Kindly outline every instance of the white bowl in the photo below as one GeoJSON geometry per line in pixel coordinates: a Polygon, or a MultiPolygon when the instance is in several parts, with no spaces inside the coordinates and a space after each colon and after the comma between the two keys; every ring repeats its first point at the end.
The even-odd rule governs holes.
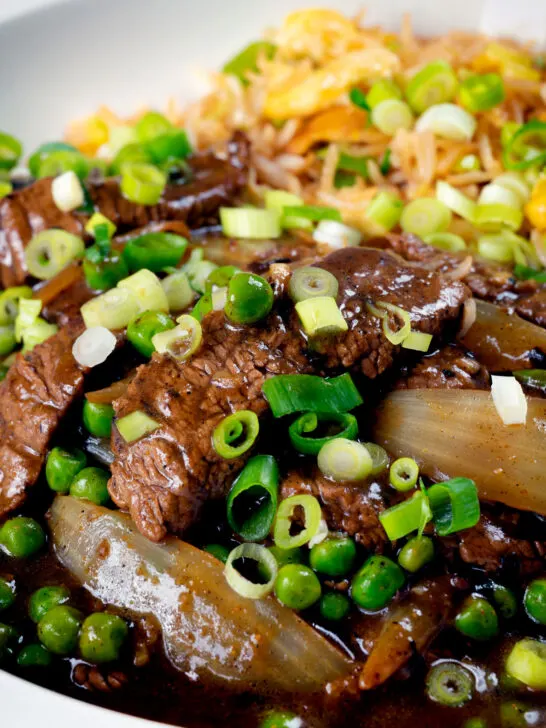
{"type": "MultiPolygon", "coordinates": [[[[60,2],[56,0],[0,0],[0,128],[22,138],[28,151],[40,142],[59,138],[67,121],[91,112],[103,103],[118,111],[130,112],[141,105],[164,105],[169,96],[182,100],[196,96],[204,87],[198,69],[213,69],[259,34],[264,27],[278,23],[288,11],[305,6],[323,5],[354,13],[366,4],[369,21],[396,28],[404,11],[411,10],[416,29],[424,35],[456,28],[533,38],[542,43],[546,38],[546,8],[540,0],[462,0],[451,3],[441,0],[334,0],[330,3],[299,0],[197,0],[81,0],[60,2]]],[[[25,727],[70,728],[146,728],[157,724],[118,714],[58,695],[0,671],[3,724],[25,727]]]]}

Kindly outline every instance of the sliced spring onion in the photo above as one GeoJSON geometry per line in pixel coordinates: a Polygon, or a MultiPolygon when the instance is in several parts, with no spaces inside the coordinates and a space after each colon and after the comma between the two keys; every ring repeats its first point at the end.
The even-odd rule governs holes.
{"type": "Polygon", "coordinates": [[[454,187],[443,181],[438,181],[436,189],[436,197],[454,212],[469,222],[473,222],[477,205],[475,202],[454,187]]]}
{"type": "Polygon", "coordinates": [[[414,459],[407,457],[403,457],[394,461],[390,467],[389,474],[389,479],[392,486],[397,490],[401,492],[405,492],[413,489],[417,484],[419,473],[419,467],[414,459]]]}
{"type": "Polygon", "coordinates": [[[360,405],[363,401],[349,373],[345,373],[337,377],[328,379],[313,375],[298,374],[290,375],[277,375],[266,380],[261,387],[275,418],[299,412],[314,411],[328,414],[345,413],[360,405]]]}
{"type": "Polygon", "coordinates": [[[183,272],[187,275],[189,281],[193,289],[199,293],[205,293],[207,282],[212,273],[219,267],[211,261],[204,259],[204,250],[201,248],[195,248],[191,253],[189,259],[182,267],[183,272]]]}
{"type": "Polygon", "coordinates": [[[477,250],[480,256],[488,260],[492,260],[501,263],[512,263],[514,259],[514,247],[513,242],[501,233],[496,235],[485,235],[478,238],[477,245],[477,250]]]}
{"type": "Polygon", "coordinates": [[[123,439],[128,443],[138,440],[154,431],[160,427],[160,423],[150,417],[143,411],[137,410],[123,417],[116,421],[116,426],[123,439]]]}
{"type": "Polygon", "coordinates": [[[176,312],[186,309],[193,301],[196,295],[190,284],[188,277],[184,271],[179,270],[162,279],[161,283],[167,299],[169,311],[176,312]]]}
{"type": "Polygon", "coordinates": [[[434,522],[438,534],[443,537],[462,530],[475,526],[480,519],[480,505],[476,486],[473,480],[461,476],[447,481],[433,485],[427,491],[434,522]]]}
{"type": "Polygon", "coordinates": [[[90,368],[103,363],[114,350],[116,346],[116,338],[109,330],[102,326],[97,326],[85,330],[75,341],[72,348],[72,352],[75,359],[81,366],[90,368]]]}
{"type": "MultiPolygon", "coordinates": [[[[226,237],[256,239],[268,239],[280,237],[281,233],[280,217],[278,213],[272,210],[266,210],[255,208],[232,208],[222,207],[220,210],[220,218],[223,232],[226,237]]],[[[298,207],[291,207],[293,211],[298,207]]],[[[297,212],[292,214],[298,216],[297,212]]]]}
{"type": "Polygon", "coordinates": [[[530,638],[524,638],[516,643],[509,654],[505,664],[506,670],[509,675],[523,683],[529,687],[538,690],[546,690],[546,643],[530,638]]]}
{"type": "Polygon", "coordinates": [[[373,460],[365,445],[345,438],[335,438],[330,440],[320,449],[317,460],[318,466],[322,473],[336,481],[356,481],[365,479],[372,472],[373,460]]]}
{"type": "Polygon", "coordinates": [[[223,73],[236,76],[243,85],[248,85],[247,73],[251,72],[256,73],[258,70],[257,64],[259,58],[263,56],[265,59],[270,60],[274,57],[277,48],[273,43],[266,41],[257,41],[247,46],[223,66],[223,73]]]}
{"type": "Polygon", "coordinates": [[[537,271],[536,269],[521,265],[515,265],[514,268],[514,273],[515,277],[521,280],[535,280],[539,283],[546,283],[546,270],[537,271]]]}
{"type": "Polygon", "coordinates": [[[23,149],[21,144],[18,139],[9,134],[0,131],[0,169],[5,170],[11,170],[17,163],[22,153],[23,149]]]}
{"type": "Polygon", "coordinates": [[[107,225],[108,235],[111,239],[116,231],[116,225],[109,219],[100,213],[96,212],[90,218],[85,226],[85,231],[90,235],[95,236],[95,228],[103,225],[107,225]]]}
{"type": "Polygon", "coordinates": [[[213,310],[212,305],[212,293],[204,293],[199,299],[189,314],[199,322],[202,322],[205,316],[213,310]]]}
{"type": "Polygon", "coordinates": [[[521,198],[517,193],[507,187],[496,182],[493,182],[483,187],[480,193],[478,200],[479,204],[500,204],[515,208],[521,207],[521,198]]]}
{"type": "Polygon", "coordinates": [[[366,94],[360,89],[357,87],[355,87],[350,90],[349,94],[349,98],[352,104],[361,109],[365,111],[370,111],[371,109],[368,103],[366,94]]]}
{"type": "Polygon", "coordinates": [[[161,273],[164,269],[177,266],[180,262],[188,245],[187,239],[177,234],[164,232],[149,232],[135,237],[128,241],[123,248],[123,258],[131,273],[144,269],[157,273],[161,273]]]}
{"type": "Polygon", "coordinates": [[[51,186],[52,197],[58,209],[64,212],[69,212],[79,207],[84,204],[84,194],[81,182],[74,171],[67,171],[54,179],[51,186]]]}
{"type": "Polygon", "coordinates": [[[277,509],[278,497],[279,473],[278,467],[274,457],[267,455],[259,455],[251,458],[230,489],[226,503],[228,523],[235,532],[247,541],[259,541],[267,537],[271,529],[277,509]]]}
{"type": "MultiPolygon", "coordinates": [[[[0,326],[0,357],[4,358],[11,354],[16,346],[16,341],[14,331],[14,326],[0,326]]],[[[4,367],[8,366],[3,360],[1,366],[4,367]]]]}
{"type": "Polygon", "coordinates": [[[392,136],[400,129],[411,129],[414,123],[414,117],[410,106],[404,101],[397,99],[388,99],[377,104],[373,109],[371,113],[372,124],[384,134],[392,136]]]}
{"type": "Polygon", "coordinates": [[[138,120],[135,126],[135,131],[139,142],[144,143],[149,141],[172,129],[172,124],[164,115],[156,111],[148,111],[138,120]]]}
{"type": "Polygon", "coordinates": [[[205,282],[205,292],[210,293],[218,289],[227,287],[233,276],[241,272],[241,269],[233,265],[225,265],[216,268],[209,274],[205,282]]]}
{"type": "Polygon", "coordinates": [[[458,252],[466,250],[466,242],[461,236],[451,233],[445,232],[440,233],[435,233],[427,235],[423,238],[424,242],[437,248],[451,252],[458,252]]]}
{"type": "Polygon", "coordinates": [[[4,326],[13,323],[17,316],[19,309],[19,303],[21,299],[28,299],[32,298],[32,289],[28,286],[17,286],[8,288],[0,293],[0,325],[4,326]]]}
{"type": "Polygon", "coordinates": [[[377,475],[385,471],[389,464],[389,455],[383,447],[371,442],[363,443],[372,457],[372,466],[371,475],[377,475]]]}
{"type": "Polygon", "coordinates": [[[505,97],[504,85],[502,77],[496,73],[491,73],[482,75],[477,74],[469,76],[460,83],[459,96],[460,101],[465,108],[472,113],[487,111],[500,104],[504,101],[505,97]]]}
{"type": "Polygon", "coordinates": [[[412,201],[406,205],[402,212],[400,220],[400,225],[403,231],[408,233],[412,233],[421,237],[445,231],[450,225],[452,218],[451,210],[446,205],[435,198],[429,198],[423,197],[412,201]]]}
{"type": "Polygon", "coordinates": [[[366,96],[367,103],[370,109],[372,110],[379,104],[384,101],[394,99],[402,100],[403,95],[401,89],[396,83],[388,79],[381,79],[373,84],[366,96]]]}
{"type": "Polygon", "coordinates": [[[48,280],[56,275],[72,261],[83,254],[85,248],[82,238],[62,230],[53,228],[38,233],[33,236],[25,250],[25,260],[29,273],[40,280],[48,280]]]}
{"type": "Polygon", "coordinates": [[[300,206],[286,206],[284,210],[285,216],[290,217],[292,216],[301,217],[314,222],[326,220],[341,222],[341,213],[336,209],[332,207],[329,207],[306,205],[300,206]]]}
{"type": "Polygon", "coordinates": [[[152,342],[157,352],[164,354],[166,353],[179,361],[183,361],[191,357],[200,347],[202,340],[202,330],[200,322],[192,316],[188,315],[182,315],[177,319],[178,325],[172,329],[158,333],[152,338],[152,342]]]}
{"type": "Polygon", "coordinates": [[[481,168],[481,164],[480,160],[478,156],[474,154],[467,154],[460,159],[456,164],[454,168],[457,172],[466,172],[479,170],[481,168]]]}
{"type": "Polygon", "coordinates": [[[500,417],[505,425],[525,425],[527,417],[527,400],[520,383],[514,376],[504,376],[492,375],[491,380],[491,393],[494,405],[500,417]]]}
{"type": "Polygon", "coordinates": [[[143,269],[120,281],[116,286],[121,289],[128,289],[134,293],[138,302],[140,312],[151,311],[161,311],[168,312],[169,308],[166,294],[157,276],[151,270],[143,269]]]}
{"type": "Polygon", "coordinates": [[[515,172],[507,172],[498,176],[494,179],[494,183],[512,191],[519,197],[519,203],[522,205],[528,201],[531,195],[530,186],[521,173],[513,171],[515,172]]]}
{"type": "Polygon", "coordinates": [[[224,573],[226,580],[232,589],[240,595],[250,599],[261,599],[272,591],[278,571],[277,561],[272,553],[264,546],[252,543],[243,543],[233,549],[230,553],[225,564],[224,573]],[[235,567],[235,562],[240,559],[248,559],[257,562],[259,573],[265,573],[269,579],[264,583],[254,583],[242,575],[235,567]]]}
{"type": "Polygon", "coordinates": [[[409,80],[405,91],[407,100],[415,112],[420,114],[433,105],[447,102],[454,98],[457,91],[458,81],[453,69],[447,62],[439,60],[430,63],[420,70],[409,80]]]}
{"type": "Polygon", "coordinates": [[[212,435],[212,440],[214,448],[217,454],[226,459],[233,459],[242,455],[252,447],[259,433],[259,421],[256,413],[250,410],[240,410],[224,418],[215,429],[212,435]]]}
{"type": "Polygon", "coordinates": [[[348,325],[343,316],[336,302],[335,298],[328,296],[320,296],[306,299],[297,303],[295,307],[306,335],[312,337],[336,334],[348,330],[348,325]]]}
{"type": "Polygon", "coordinates": [[[371,201],[366,209],[366,217],[371,220],[386,231],[389,231],[397,225],[400,219],[404,205],[402,201],[395,194],[388,192],[379,192],[371,201]]]}
{"type": "Polygon", "coordinates": [[[224,310],[228,299],[228,287],[221,287],[223,288],[218,288],[211,293],[211,302],[213,311],[217,311],[224,310]]]}
{"type": "Polygon", "coordinates": [[[281,190],[267,190],[264,197],[266,209],[277,213],[281,219],[281,226],[286,229],[294,228],[305,229],[312,229],[312,222],[306,218],[295,216],[285,215],[284,211],[286,207],[298,207],[304,205],[304,200],[300,197],[294,194],[281,190]]]}
{"type": "Polygon", "coordinates": [[[453,104],[445,103],[432,106],[425,111],[418,119],[415,126],[416,131],[420,132],[429,131],[442,138],[460,141],[468,141],[472,139],[476,130],[477,124],[476,120],[473,116],[463,109],[453,104]]]}
{"type": "Polygon", "coordinates": [[[42,308],[42,302],[38,299],[33,299],[21,298],[19,301],[18,309],[14,324],[15,324],[14,334],[17,342],[21,342],[22,338],[23,332],[37,321],[42,308]]]}
{"type": "Polygon", "coordinates": [[[383,158],[379,162],[379,168],[382,175],[387,176],[391,169],[391,160],[392,150],[389,148],[387,148],[384,153],[383,158]]]}
{"type": "MultiPolygon", "coordinates": [[[[353,184],[356,174],[367,180],[369,176],[368,164],[369,156],[354,156],[340,150],[336,170],[339,172],[353,173],[352,178],[353,184]]],[[[317,151],[317,157],[320,159],[325,159],[328,148],[326,147],[317,151]]]]}
{"type": "Polygon", "coordinates": [[[181,129],[170,129],[148,141],[144,145],[146,150],[150,155],[154,163],[159,166],[168,166],[172,167],[174,163],[185,159],[190,155],[192,148],[187,135],[185,131],[181,129]]]}
{"type": "Polygon", "coordinates": [[[504,167],[509,170],[524,170],[534,166],[539,167],[543,166],[546,161],[546,123],[537,119],[533,119],[515,130],[508,138],[504,146],[503,157],[504,167]]]}
{"type": "Polygon", "coordinates": [[[513,207],[503,204],[478,204],[475,209],[474,217],[473,221],[477,227],[487,232],[495,232],[505,227],[517,232],[523,222],[523,211],[518,207],[513,207]]]}
{"type": "Polygon", "coordinates": [[[110,126],[109,133],[108,146],[109,156],[115,157],[120,150],[128,145],[138,143],[138,136],[134,127],[127,125],[117,125],[113,126],[110,126]]]}
{"type": "Polygon", "coordinates": [[[317,533],[320,527],[322,514],[320,504],[314,496],[305,494],[291,496],[281,501],[277,511],[273,533],[275,545],[283,550],[300,547],[309,542],[317,533]],[[304,515],[303,529],[295,535],[291,535],[292,517],[297,508],[303,509],[304,515]]]}
{"type": "Polygon", "coordinates": [[[472,699],[475,684],[472,672],[456,661],[445,661],[436,664],[431,668],[426,678],[427,692],[428,697],[435,702],[445,706],[454,708],[462,706],[472,699]]]}
{"type": "Polygon", "coordinates": [[[297,303],[312,298],[328,296],[336,299],[339,286],[337,278],[333,274],[326,270],[318,267],[310,266],[305,266],[295,270],[290,278],[289,287],[289,293],[292,299],[297,303]]]}
{"type": "Polygon", "coordinates": [[[1,180],[0,181],[0,200],[9,195],[13,192],[13,185],[9,182],[1,180]]]}
{"type": "Polygon", "coordinates": [[[409,335],[403,340],[401,346],[403,348],[421,352],[428,352],[432,339],[432,334],[415,331],[411,331],[409,335]]]}
{"type": "Polygon", "coordinates": [[[126,198],[135,203],[145,205],[154,205],[158,203],[162,195],[167,182],[167,177],[165,173],[153,165],[147,164],[132,164],[128,163],[122,166],[120,188],[126,198]]]}
{"type": "Polygon", "coordinates": [[[22,349],[23,353],[30,351],[36,346],[49,338],[58,332],[59,328],[56,324],[49,323],[39,317],[33,324],[23,330],[22,335],[23,345],[22,349]]]}
{"type": "Polygon", "coordinates": [[[357,230],[342,223],[331,220],[321,220],[313,234],[313,238],[316,242],[324,244],[336,249],[345,247],[356,246],[360,244],[362,237],[361,233],[357,230]]]}
{"type": "Polygon", "coordinates": [[[373,315],[379,317],[382,321],[382,327],[385,336],[392,345],[399,345],[411,332],[411,321],[410,314],[398,306],[388,302],[380,301],[373,304],[368,303],[367,308],[373,315]],[[400,320],[401,326],[395,331],[391,326],[389,313],[400,320]]]}
{"type": "Polygon", "coordinates": [[[420,490],[410,498],[386,510],[379,514],[379,519],[389,539],[394,541],[420,529],[423,523],[429,522],[432,518],[432,513],[427,496],[420,490]]]}
{"type": "Polygon", "coordinates": [[[111,330],[123,329],[137,316],[140,311],[138,299],[135,293],[128,289],[114,288],[86,302],[81,308],[80,312],[87,328],[101,326],[111,330]]]}
{"type": "Polygon", "coordinates": [[[308,412],[297,418],[289,427],[289,435],[293,446],[299,452],[310,455],[317,455],[325,444],[336,438],[342,438],[348,440],[355,440],[358,434],[358,423],[356,417],[350,414],[324,414],[320,412],[308,412]],[[320,424],[328,423],[337,426],[338,431],[334,434],[327,434],[322,437],[312,437],[304,436],[304,433],[314,433],[320,424]]]}

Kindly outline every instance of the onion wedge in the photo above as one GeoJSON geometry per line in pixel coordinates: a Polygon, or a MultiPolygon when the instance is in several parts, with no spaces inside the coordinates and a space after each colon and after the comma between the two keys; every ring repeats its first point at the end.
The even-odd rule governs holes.
{"type": "Polygon", "coordinates": [[[546,516],[546,489],[544,485],[544,450],[546,439],[546,399],[528,398],[527,425],[504,426],[495,408],[490,392],[480,391],[426,390],[402,390],[391,393],[383,402],[378,410],[373,440],[395,456],[411,456],[417,460],[423,473],[439,481],[458,476],[467,476],[475,481],[481,499],[500,502],[515,508],[534,511],[546,516]]]}
{"type": "Polygon", "coordinates": [[[451,597],[453,590],[448,578],[444,577],[437,580],[426,581],[415,586],[398,605],[388,611],[379,634],[373,641],[373,645],[359,677],[359,686],[361,690],[373,689],[383,683],[407,663],[416,651],[421,654],[425,652],[431,642],[445,624],[451,611],[451,597]]]}
{"type": "Polygon", "coordinates": [[[546,355],[546,330],[523,319],[514,313],[508,313],[498,306],[488,302],[476,300],[476,320],[465,335],[461,338],[461,342],[474,354],[480,362],[494,372],[511,371],[536,367],[536,358],[540,351],[546,355]]]}
{"type": "Polygon", "coordinates": [[[141,535],[127,515],[68,497],[56,497],[50,512],[51,533],[59,559],[84,586],[102,601],[127,614],[153,614],[162,626],[165,651],[171,662],[191,679],[211,683],[228,683],[233,690],[313,692],[322,690],[325,684],[347,675],[354,664],[293,612],[272,598],[257,600],[245,599],[230,588],[223,574],[223,564],[211,555],[173,537],[160,544],[153,543],[141,535]]]}

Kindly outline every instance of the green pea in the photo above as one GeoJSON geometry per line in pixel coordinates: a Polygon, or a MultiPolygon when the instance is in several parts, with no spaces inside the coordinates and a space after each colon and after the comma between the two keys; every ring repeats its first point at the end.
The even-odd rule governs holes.
{"type": "Polygon", "coordinates": [[[70,495],[74,497],[88,500],[97,505],[105,505],[109,500],[109,495],[107,485],[109,478],[109,474],[103,469],[96,467],[87,467],[80,471],[70,486],[70,495]]]}
{"type": "MultiPolygon", "coordinates": [[[[296,724],[295,721],[299,719],[295,714],[287,711],[269,711],[264,717],[260,723],[258,728],[291,728],[296,724]]],[[[298,720],[298,725],[301,723],[298,720]]]]}
{"type": "Polygon", "coordinates": [[[127,337],[131,344],[144,356],[151,357],[155,350],[152,340],[153,336],[164,331],[169,330],[176,326],[168,314],[158,311],[146,311],[133,320],[127,327],[127,337]]]}
{"type": "Polygon", "coordinates": [[[273,555],[276,558],[279,568],[287,564],[302,563],[305,561],[303,549],[300,547],[285,549],[272,545],[268,549],[273,555]]]}
{"type": "Polygon", "coordinates": [[[15,600],[15,585],[13,581],[9,582],[7,580],[0,578],[0,611],[4,610],[12,606],[15,600]]]}
{"type": "Polygon", "coordinates": [[[328,592],[322,596],[319,605],[321,616],[330,621],[339,621],[345,618],[348,614],[350,610],[350,600],[346,595],[338,592],[328,592]]]}
{"type": "Polygon", "coordinates": [[[225,308],[225,314],[232,322],[240,324],[247,324],[255,322],[265,317],[271,310],[274,298],[273,291],[268,281],[264,278],[258,275],[250,273],[238,273],[230,279],[228,286],[227,302],[225,308]]]}
{"type": "Polygon", "coordinates": [[[495,637],[498,633],[498,618],[494,608],[487,600],[481,597],[471,597],[465,601],[460,611],[455,618],[455,626],[458,631],[465,636],[477,641],[486,641],[495,637]]]}
{"type": "Polygon", "coordinates": [[[83,422],[85,427],[93,436],[106,438],[110,437],[114,412],[112,405],[107,404],[92,403],[85,399],[83,410],[83,422]]]}
{"type": "Polygon", "coordinates": [[[7,520],[0,530],[0,542],[12,557],[25,558],[33,555],[41,549],[46,544],[46,536],[44,530],[34,519],[21,516],[7,520]]]}
{"type": "Polygon", "coordinates": [[[42,644],[29,644],[20,651],[17,658],[17,664],[22,667],[47,667],[51,664],[52,658],[51,654],[42,644]]]}
{"type": "Polygon", "coordinates": [[[308,608],[320,598],[321,592],[321,585],[315,573],[308,566],[292,563],[294,564],[287,564],[280,569],[277,576],[274,589],[278,600],[284,605],[293,609],[300,610],[308,608]]]}
{"type": "Polygon", "coordinates": [[[30,617],[35,623],[39,623],[41,620],[52,608],[65,603],[70,599],[70,591],[65,586],[46,586],[37,590],[31,595],[28,605],[28,612],[30,617]]]}
{"type": "Polygon", "coordinates": [[[38,624],[38,636],[42,644],[52,653],[62,655],[67,655],[74,652],[77,646],[82,622],[82,614],[75,608],[65,605],[58,605],[48,611],[38,624]]]}
{"type": "Polygon", "coordinates": [[[50,452],[47,459],[45,472],[47,481],[50,488],[54,491],[60,493],[68,493],[72,481],[77,474],[85,467],[87,460],[85,453],[79,449],[67,450],[60,447],[55,447],[50,452]]]}
{"type": "Polygon", "coordinates": [[[94,663],[110,662],[118,659],[120,650],[128,635],[128,626],[123,619],[115,615],[97,612],[90,615],[84,620],[79,639],[79,646],[81,655],[84,659],[94,663]]]}
{"type": "Polygon", "coordinates": [[[389,602],[403,585],[405,580],[404,575],[398,564],[386,557],[376,555],[369,557],[353,578],[351,586],[351,596],[354,602],[361,608],[372,611],[380,610],[389,602]]]}
{"type": "Polygon", "coordinates": [[[220,544],[213,543],[205,546],[204,550],[212,555],[219,560],[224,563],[226,562],[230,552],[228,548],[220,544]]]}
{"type": "Polygon", "coordinates": [[[312,547],[310,554],[310,564],[314,570],[332,577],[341,577],[346,575],[351,569],[354,563],[356,556],[356,547],[354,541],[349,538],[330,538],[312,547]]]}
{"type": "Polygon", "coordinates": [[[536,722],[538,717],[536,708],[519,701],[510,701],[502,704],[500,710],[501,728],[527,728],[531,726],[536,726],[541,725],[536,722]]]}
{"type": "Polygon", "coordinates": [[[19,635],[16,629],[10,625],[4,623],[0,623],[0,660],[10,649],[10,645],[14,643],[17,639],[19,635]]]}
{"type": "Polygon", "coordinates": [[[475,717],[469,719],[463,724],[463,728],[487,728],[487,724],[485,720],[480,718],[475,717]]]}
{"type": "Polygon", "coordinates": [[[518,610],[518,603],[515,594],[509,589],[503,585],[495,584],[493,587],[493,600],[497,609],[497,610],[504,619],[510,619],[514,617],[518,610]]]}
{"type": "Polygon", "coordinates": [[[535,580],[529,584],[525,592],[524,599],[524,605],[528,615],[532,620],[542,625],[546,625],[546,579],[543,578],[535,580]]]}
{"type": "Polygon", "coordinates": [[[414,574],[434,558],[434,542],[428,537],[417,537],[411,539],[403,546],[398,555],[398,561],[401,567],[414,574]]]}

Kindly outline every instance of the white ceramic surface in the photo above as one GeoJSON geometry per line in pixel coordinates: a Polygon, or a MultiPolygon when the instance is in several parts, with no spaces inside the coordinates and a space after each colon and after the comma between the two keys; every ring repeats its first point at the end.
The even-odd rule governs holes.
{"type": "MultiPolygon", "coordinates": [[[[66,121],[90,112],[102,103],[127,113],[144,103],[162,105],[170,95],[182,100],[195,96],[204,88],[198,69],[218,67],[222,61],[292,9],[329,3],[295,0],[102,0],[0,0],[0,127],[23,138],[28,149],[41,141],[60,137],[66,121]]],[[[546,40],[546,3],[542,0],[415,0],[331,0],[329,5],[352,13],[366,4],[370,21],[396,27],[403,12],[411,9],[416,27],[425,34],[456,27],[533,38],[542,43],[546,40]]],[[[2,706],[2,724],[24,728],[144,728],[159,724],[141,721],[84,704],[34,686],[0,671],[0,694],[2,706]]]]}

